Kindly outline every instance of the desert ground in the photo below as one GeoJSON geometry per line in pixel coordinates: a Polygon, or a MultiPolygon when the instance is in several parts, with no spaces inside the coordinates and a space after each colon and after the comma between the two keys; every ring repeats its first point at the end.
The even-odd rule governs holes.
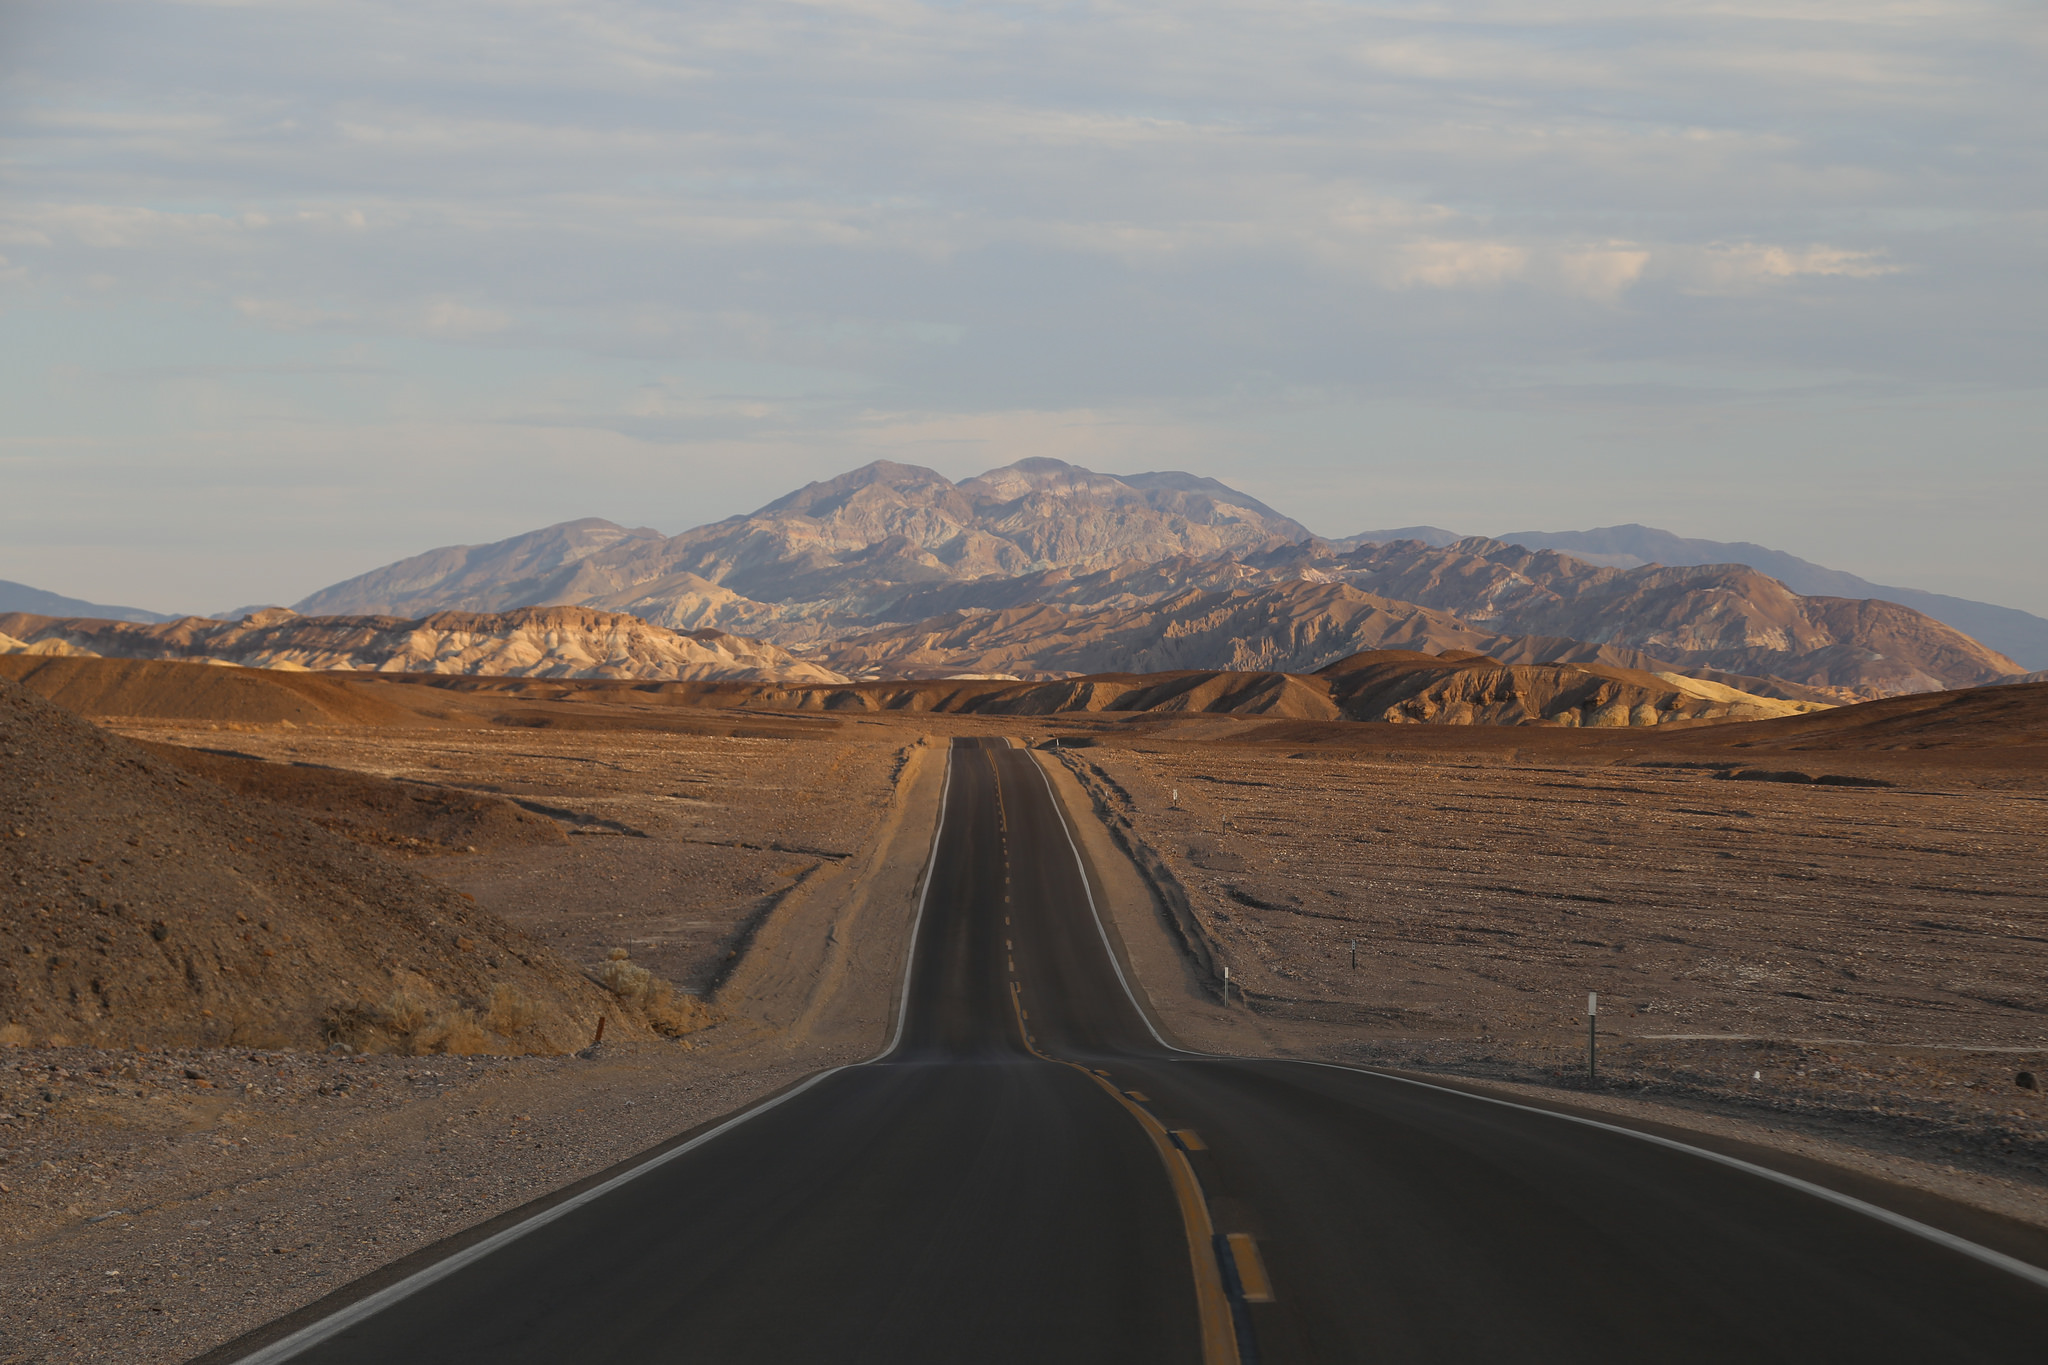
{"type": "Polygon", "coordinates": [[[11,1047],[0,1086],[0,1361],[186,1359],[337,1287],[579,1180],[818,1068],[871,1056],[884,1043],[919,868],[932,832],[945,742],[955,734],[1001,734],[1035,747],[1080,829],[1141,985],[1160,1020],[1190,1047],[1335,1059],[1437,1076],[1759,1145],[2048,1227],[2048,1002],[2040,978],[2048,899],[2040,877],[2048,782],[2043,747],[1818,728],[1808,719],[1621,735],[1510,727],[1416,727],[1184,716],[800,715],[691,706],[636,690],[536,692],[382,680],[348,683],[348,706],[302,682],[290,702],[257,690],[96,718],[117,734],[182,751],[240,801],[279,801],[459,894],[601,982],[632,966],[669,984],[693,1009],[688,1028],[552,1055],[221,1047],[11,1047]],[[360,774],[437,798],[496,797],[542,825],[409,823],[361,796],[309,798],[293,774],[360,774]],[[1599,1081],[1584,1078],[1586,992],[1601,994],[1599,1081]]]}
{"type": "Polygon", "coordinates": [[[133,739],[188,750],[194,772],[229,779],[261,759],[265,788],[305,803],[293,780],[341,771],[394,779],[437,799],[397,813],[316,780],[317,818],[385,857],[449,886],[603,981],[622,965],[653,973],[694,1005],[688,1028],[670,1040],[636,1036],[562,1055],[379,1051],[358,1054],[263,1047],[9,1047],[0,1079],[0,1360],[187,1360],[334,1287],[594,1173],[820,1068],[868,1057],[883,1043],[905,926],[864,924],[906,904],[930,834],[942,765],[915,729],[814,724],[793,737],[454,725],[326,726],[228,719],[111,721],[133,739]],[[508,796],[553,836],[474,821],[449,827],[445,811],[470,792],[508,796]]]}
{"type": "MultiPolygon", "coordinates": [[[[1681,1100],[1827,1126],[1849,1137],[2024,1176],[2048,1158],[2048,1104],[2033,1078],[2048,1061],[2048,1001],[2039,976],[2048,898],[2039,876],[2048,802],[2039,792],[1738,782],[1699,769],[1458,760],[1419,762],[1186,743],[1072,750],[1062,755],[1218,965],[1231,966],[1232,999],[1271,1045],[1332,1058],[1560,1086],[1585,1086],[1587,993],[1600,995],[1600,1090],[1681,1100]]],[[[1198,986],[1217,992],[1218,974],[1194,967],[1198,986]]]]}

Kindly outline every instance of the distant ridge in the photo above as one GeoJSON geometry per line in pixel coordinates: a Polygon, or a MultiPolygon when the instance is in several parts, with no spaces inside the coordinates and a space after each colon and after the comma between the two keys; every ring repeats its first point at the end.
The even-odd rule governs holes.
{"type": "Polygon", "coordinates": [[[1826,568],[1785,552],[1748,542],[1722,542],[1681,537],[1668,531],[1633,523],[1584,531],[1550,532],[1516,531],[1494,538],[1538,550],[1559,550],[1596,563],[1627,569],[1657,562],[1674,567],[1728,563],[1742,564],[1771,576],[1801,595],[1879,599],[1910,607],[1959,630],[2032,670],[2048,668],[2048,620],[2021,610],[1915,589],[1877,584],[1847,572],[1826,568]]]}
{"type": "Polygon", "coordinates": [[[0,580],[0,613],[16,612],[59,617],[86,617],[146,624],[170,622],[179,617],[126,606],[98,604],[7,580],[0,580]]]}
{"type": "Polygon", "coordinates": [[[1406,541],[1419,541],[1434,548],[1442,548],[1455,544],[1466,537],[1460,533],[1433,526],[1422,525],[1399,528],[1362,532],[1330,542],[1333,547],[1342,550],[1350,550],[1369,545],[1384,544],[1406,541]]]}

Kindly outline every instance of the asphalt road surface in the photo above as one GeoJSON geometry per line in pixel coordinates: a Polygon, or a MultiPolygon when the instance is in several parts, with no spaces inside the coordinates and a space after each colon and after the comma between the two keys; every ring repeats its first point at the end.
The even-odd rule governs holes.
{"type": "Polygon", "coordinates": [[[1799,1188],[1643,1137],[1386,1076],[1315,1064],[1200,1057],[1165,1045],[1128,992],[1048,784],[1026,751],[956,746],[895,1048],[877,1061],[828,1073],[648,1166],[255,1352],[250,1361],[808,1365],[812,1362],[1641,1362],[2024,1361],[2048,1359],[2048,1282],[1799,1188]]]}

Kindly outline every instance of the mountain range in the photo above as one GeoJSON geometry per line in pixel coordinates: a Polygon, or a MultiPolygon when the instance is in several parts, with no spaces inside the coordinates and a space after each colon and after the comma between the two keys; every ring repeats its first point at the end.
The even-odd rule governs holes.
{"type": "MultiPolygon", "coordinates": [[[[800,489],[757,510],[673,535],[592,519],[565,522],[491,544],[437,548],[235,622],[114,623],[52,612],[0,619],[0,650],[211,659],[269,666],[665,678],[850,679],[976,675],[1035,678],[1180,669],[1307,674],[1364,651],[1478,652],[1503,665],[1579,664],[1708,678],[1748,693],[1804,702],[1841,701],[1994,683],[2023,673],[2023,663],[1864,581],[1758,546],[1684,540],[1644,526],[1488,539],[1421,525],[1324,541],[1274,509],[1217,481],[1183,473],[1103,475],[1052,459],[1030,459],[956,483],[928,469],[883,461],[800,489]],[[1717,550],[1765,561],[1797,579],[1797,585],[1717,550]]],[[[2017,618],[2019,637],[2039,618],[1971,602],[1961,606],[2017,618]]]]}
{"type": "Polygon", "coordinates": [[[1036,676],[1167,667],[1312,670],[1366,648],[1477,649],[1529,664],[1612,650],[1602,662],[1722,673],[1838,700],[1980,684],[2023,671],[2021,665],[1924,613],[1885,600],[1804,595],[1743,564],[1613,566],[1563,553],[1423,528],[1323,542],[1277,511],[1216,481],[1174,472],[1115,477],[1034,458],[956,484],[925,468],[882,462],[801,489],[756,511],[671,536],[587,518],[488,545],[438,549],[324,589],[295,605],[303,614],[419,616],[434,611],[500,612],[517,606],[566,602],[639,617],[674,630],[712,629],[763,639],[850,676],[960,672],[1036,676]]]}

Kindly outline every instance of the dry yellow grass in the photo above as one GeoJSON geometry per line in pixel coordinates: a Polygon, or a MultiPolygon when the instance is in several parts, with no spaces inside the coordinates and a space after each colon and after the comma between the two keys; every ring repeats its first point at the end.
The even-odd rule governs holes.
{"type": "Polygon", "coordinates": [[[651,1028],[666,1037],[678,1037],[705,1027],[718,1020],[719,1014],[696,996],[678,994],[672,984],[645,968],[631,962],[628,949],[614,948],[598,973],[598,980],[623,1003],[638,1010],[651,1028]]]}

